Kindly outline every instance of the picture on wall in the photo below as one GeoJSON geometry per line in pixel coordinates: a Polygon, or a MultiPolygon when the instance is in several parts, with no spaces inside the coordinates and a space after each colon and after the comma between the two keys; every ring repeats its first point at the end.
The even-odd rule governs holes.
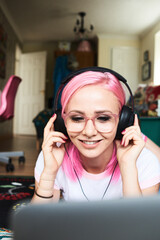
{"type": "Polygon", "coordinates": [[[6,56],[4,51],[0,49],[0,78],[5,78],[6,64],[6,56]]]}
{"type": "Polygon", "coordinates": [[[151,76],[151,62],[150,61],[146,63],[142,66],[142,80],[144,81],[148,80],[151,76]]]}

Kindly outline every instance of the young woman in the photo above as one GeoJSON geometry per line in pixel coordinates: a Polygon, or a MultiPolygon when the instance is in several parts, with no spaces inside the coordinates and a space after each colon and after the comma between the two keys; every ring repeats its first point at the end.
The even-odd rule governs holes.
{"type": "Polygon", "coordinates": [[[134,125],[126,128],[122,133],[122,140],[115,140],[119,118],[122,107],[125,103],[125,94],[120,82],[114,75],[109,72],[86,71],[73,77],[64,88],[61,96],[62,114],[68,134],[68,137],[61,132],[54,130],[54,123],[57,117],[55,113],[44,129],[44,138],[42,146],[42,151],[38,158],[35,169],[35,193],[31,202],[59,201],[60,197],[60,191],[62,191],[63,198],[67,201],[83,201],[100,200],[114,198],[129,197],[155,194],[159,191],[160,173],[160,164],[157,158],[151,151],[147,149],[138,124],[138,119],[135,114],[134,125]]]}

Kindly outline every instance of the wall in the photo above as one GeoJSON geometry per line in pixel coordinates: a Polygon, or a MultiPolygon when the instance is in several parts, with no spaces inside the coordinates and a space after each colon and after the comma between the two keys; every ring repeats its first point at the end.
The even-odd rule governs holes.
{"type": "Polygon", "coordinates": [[[160,22],[158,23],[146,34],[141,38],[141,55],[140,62],[142,66],[144,62],[143,59],[143,55],[146,50],[150,51],[149,52],[149,59],[151,62],[151,78],[144,82],[147,83],[151,83],[153,82],[154,74],[154,51],[155,39],[155,35],[159,30],[160,32],[160,22]]]}
{"type": "MultiPolygon", "coordinates": [[[[4,50],[6,54],[6,73],[5,78],[0,78],[0,89],[2,90],[4,87],[9,77],[14,74],[15,62],[15,48],[17,43],[19,43],[19,41],[17,37],[12,28],[8,22],[0,7],[0,23],[2,26],[7,35],[7,45],[5,50],[4,48],[4,50]]],[[[6,135],[11,135],[12,133],[13,120],[8,120],[8,121],[2,122],[0,122],[0,134],[1,136],[6,135]]]]}
{"type": "Polygon", "coordinates": [[[98,66],[109,68],[111,67],[111,49],[114,47],[135,47],[139,49],[140,47],[140,40],[136,37],[125,36],[107,35],[102,34],[104,35],[99,34],[98,37],[98,66]]]}

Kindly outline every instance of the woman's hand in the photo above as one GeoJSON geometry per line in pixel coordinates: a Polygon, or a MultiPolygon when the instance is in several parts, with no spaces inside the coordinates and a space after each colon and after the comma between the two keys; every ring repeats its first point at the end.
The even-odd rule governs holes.
{"type": "Polygon", "coordinates": [[[67,138],[63,133],[54,131],[54,122],[56,118],[56,114],[54,114],[50,119],[47,124],[44,130],[44,137],[42,145],[42,149],[44,158],[44,170],[47,170],[49,173],[56,174],[58,170],[62,163],[64,156],[65,151],[64,146],[65,141],[66,143],[67,138]],[[57,147],[57,142],[60,145],[58,146],[57,147]]]}
{"type": "Polygon", "coordinates": [[[135,164],[138,157],[145,145],[145,143],[142,137],[138,121],[138,117],[135,114],[134,125],[127,128],[122,132],[123,136],[122,141],[116,141],[117,149],[117,157],[120,167],[124,164],[127,165],[131,165],[135,164]]]}
{"type": "Polygon", "coordinates": [[[117,149],[117,158],[119,165],[122,179],[123,189],[123,195],[126,196],[138,196],[142,195],[142,191],[141,191],[138,179],[138,173],[137,169],[136,164],[137,159],[145,145],[145,143],[142,137],[142,136],[138,122],[138,118],[136,114],[135,116],[134,125],[127,128],[122,132],[123,136],[122,141],[116,141],[117,149]]]}

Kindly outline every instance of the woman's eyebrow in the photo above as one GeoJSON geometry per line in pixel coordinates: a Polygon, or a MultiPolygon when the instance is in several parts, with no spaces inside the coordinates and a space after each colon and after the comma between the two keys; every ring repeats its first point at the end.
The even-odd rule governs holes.
{"type": "Polygon", "coordinates": [[[96,114],[103,113],[109,113],[113,114],[113,112],[108,110],[102,110],[98,111],[95,111],[96,114]]]}
{"type": "Polygon", "coordinates": [[[72,110],[68,113],[73,113],[86,114],[84,112],[77,110],[72,110]]]}
{"type": "MultiPolygon", "coordinates": [[[[98,114],[107,113],[113,114],[113,112],[109,110],[97,110],[99,111],[95,111],[94,114],[98,114]]],[[[84,115],[85,115],[85,112],[83,112],[79,110],[72,110],[68,113],[78,113],[84,115]]]]}

